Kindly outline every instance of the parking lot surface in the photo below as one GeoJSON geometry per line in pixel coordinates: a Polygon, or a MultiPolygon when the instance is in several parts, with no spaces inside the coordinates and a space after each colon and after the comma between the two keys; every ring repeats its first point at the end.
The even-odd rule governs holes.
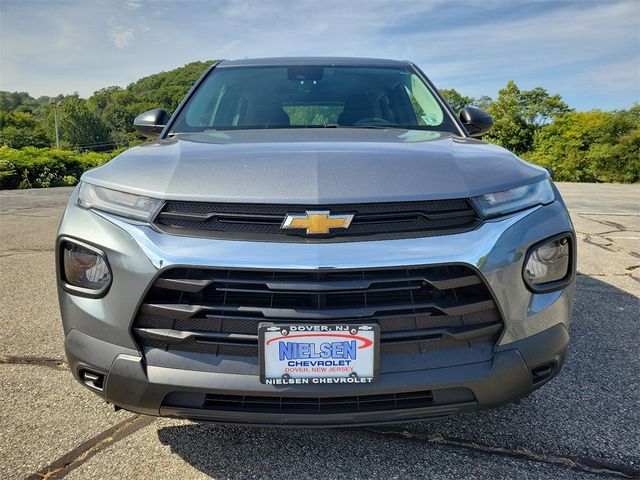
{"type": "Polygon", "coordinates": [[[579,240],[577,291],[571,331],[571,344],[565,367],[559,377],[526,399],[503,408],[401,425],[330,430],[257,428],[221,426],[139,416],[122,410],[118,412],[74,381],[65,364],[62,331],[56,297],[53,245],[57,228],[70,188],[0,192],[0,313],[3,330],[0,345],[0,478],[173,478],[381,478],[640,478],[640,233],[640,186],[620,185],[558,184],[570,209],[579,240]]]}

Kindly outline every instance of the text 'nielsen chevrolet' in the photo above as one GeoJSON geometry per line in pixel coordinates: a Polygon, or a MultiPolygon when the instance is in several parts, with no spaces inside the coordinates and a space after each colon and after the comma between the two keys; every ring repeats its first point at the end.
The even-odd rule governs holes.
{"type": "Polygon", "coordinates": [[[575,275],[575,237],[567,210],[546,170],[526,163],[504,149],[475,139],[491,128],[491,116],[468,106],[457,117],[421,71],[410,62],[341,58],[281,58],[219,62],[202,76],[171,118],[160,108],[136,117],[136,129],[156,141],[126,151],[107,164],[84,174],[64,213],[56,245],[59,293],[68,362],[76,379],[114,405],[139,413],[232,423],[333,426],[405,421],[506,404],[528,394],[558,374],[566,354],[575,275]]]}

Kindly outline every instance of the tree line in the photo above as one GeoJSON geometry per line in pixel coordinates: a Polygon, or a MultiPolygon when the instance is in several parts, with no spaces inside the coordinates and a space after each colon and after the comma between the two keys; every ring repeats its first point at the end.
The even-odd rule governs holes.
{"type": "Polygon", "coordinates": [[[495,101],[489,97],[474,98],[465,96],[452,89],[440,90],[456,112],[468,104],[484,109],[494,117],[494,125],[483,140],[501,145],[528,161],[541,165],[551,170],[557,180],[580,182],[611,182],[634,183],[640,181],[640,104],[636,103],[627,109],[608,112],[599,110],[580,112],[569,107],[558,94],[550,95],[544,88],[538,87],[528,90],[521,90],[514,81],[509,81],[505,87],[499,90],[495,101]]]}
{"type": "Polygon", "coordinates": [[[42,96],[36,99],[25,92],[0,92],[0,144],[13,148],[34,147],[50,147],[55,145],[55,119],[56,113],[58,118],[61,148],[100,151],[109,150],[141,141],[132,128],[133,119],[142,112],[152,108],[164,108],[170,111],[174,110],[192,85],[213,61],[192,63],[168,72],[161,72],[141,79],[124,88],[116,86],[107,87],[97,91],[87,99],[80,98],[78,93],[53,97],[42,96]]]}
{"type": "MultiPolygon", "coordinates": [[[[0,92],[0,188],[8,188],[55,185],[59,178],[67,178],[63,185],[77,180],[79,166],[67,176],[61,171],[47,181],[38,181],[29,166],[41,156],[41,169],[47,164],[46,158],[80,158],[78,151],[109,152],[143,142],[132,127],[134,117],[148,109],[161,107],[173,111],[196,80],[213,61],[191,63],[177,69],[144,77],[124,88],[114,86],[101,89],[85,100],[77,94],[34,98],[24,92],[0,92]],[[60,149],[67,154],[46,151],[56,145],[55,128],[57,116],[60,149]]],[[[582,112],[575,111],[557,94],[549,94],[544,88],[520,89],[512,80],[497,92],[496,99],[486,96],[475,98],[466,96],[453,89],[441,89],[442,93],[456,112],[469,104],[488,111],[494,118],[494,127],[483,139],[503,146],[523,158],[551,169],[557,180],[595,182],[640,182],[640,104],[634,104],[627,109],[609,112],[597,110],[582,112]]],[[[99,157],[106,161],[114,155],[108,153],[103,156],[92,156],[88,164],[95,165],[99,157]]]]}

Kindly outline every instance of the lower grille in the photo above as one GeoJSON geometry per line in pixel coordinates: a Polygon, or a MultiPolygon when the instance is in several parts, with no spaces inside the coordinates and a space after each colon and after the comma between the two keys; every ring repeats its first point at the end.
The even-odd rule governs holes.
{"type": "Polygon", "coordinates": [[[215,394],[202,394],[186,392],[173,392],[164,399],[163,406],[177,408],[193,408],[211,410],[237,412],[292,414],[321,414],[369,412],[423,408],[442,405],[461,404],[475,402],[475,397],[472,391],[466,388],[450,388],[446,389],[384,394],[335,397],[302,397],[258,396],[215,394]]]}
{"type": "Polygon", "coordinates": [[[502,321],[491,295],[483,281],[471,268],[457,265],[394,269],[319,271],[226,270],[198,268],[176,268],[165,271],[156,281],[146,296],[134,321],[133,332],[141,347],[226,356],[258,356],[258,323],[266,321],[289,323],[377,323],[381,331],[381,355],[422,352],[457,347],[467,347],[480,342],[495,342],[502,327],[502,321]]]}

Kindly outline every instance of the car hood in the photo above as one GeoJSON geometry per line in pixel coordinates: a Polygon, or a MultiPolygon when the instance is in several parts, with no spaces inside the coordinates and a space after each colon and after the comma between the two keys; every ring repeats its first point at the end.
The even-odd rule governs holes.
{"type": "Polygon", "coordinates": [[[302,204],[318,204],[423,200],[469,197],[507,189],[544,179],[548,175],[545,170],[524,162],[503,148],[473,139],[435,132],[391,129],[324,129],[273,129],[184,134],[127,150],[103,166],[85,173],[81,180],[105,187],[170,200],[302,204]]]}

